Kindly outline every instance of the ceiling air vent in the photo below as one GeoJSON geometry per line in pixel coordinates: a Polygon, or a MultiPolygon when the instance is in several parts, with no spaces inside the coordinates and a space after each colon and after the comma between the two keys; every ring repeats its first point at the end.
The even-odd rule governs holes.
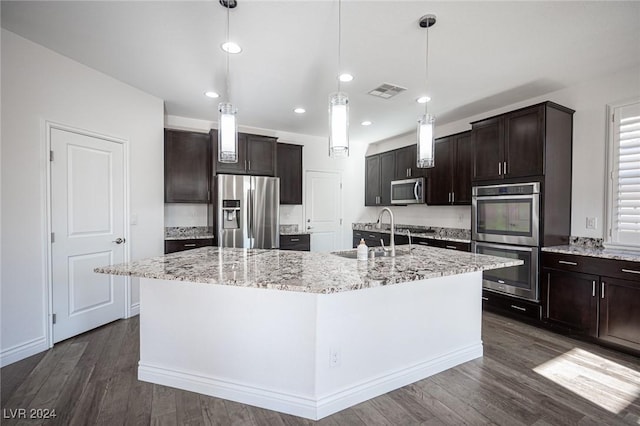
{"type": "Polygon", "coordinates": [[[383,83],[383,84],[376,88],[368,92],[368,94],[385,99],[391,98],[402,92],[407,90],[406,88],[391,84],[387,83],[383,83]]]}

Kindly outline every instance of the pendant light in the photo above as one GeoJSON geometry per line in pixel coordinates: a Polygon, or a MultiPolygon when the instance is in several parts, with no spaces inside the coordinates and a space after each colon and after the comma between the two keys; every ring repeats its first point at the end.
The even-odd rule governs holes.
{"type": "MultiPolygon", "coordinates": [[[[418,118],[417,135],[417,168],[430,168],[435,166],[435,154],[434,129],[435,117],[428,113],[428,107],[429,101],[425,103],[425,113],[418,118]]],[[[422,17],[419,22],[419,26],[426,29],[425,80],[425,89],[428,89],[428,53],[429,39],[428,35],[430,27],[436,23],[436,16],[430,14],[422,17]]]]}
{"type": "MultiPolygon", "coordinates": [[[[338,91],[329,95],[329,153],[330,157],[347,157],[349,153],[349,140],[348,136],[349,118],[349,102],[348,95],[341,91],[341,79],[338,77],[338,91]]],[[[338,0],[338,74],[342,73],[341,72],[341,0],[338,0]]]]}
{"type": "MultiPolygon", "coordinates": [[[[238,157],[237,122],[237,108],[230,102],[229,89],[229,57],[230,53],[229,48],[225,49],[226,55],[226,92],[225,101],[218,104],[218,161],[222,163],[238,163],[238,157]]],[[[227,9],[226,40],[224,46],[229,44],[229,22],[230,8],[234,8],[238,5],[236,0],[219,0],[220,4],[227,9]]]]}

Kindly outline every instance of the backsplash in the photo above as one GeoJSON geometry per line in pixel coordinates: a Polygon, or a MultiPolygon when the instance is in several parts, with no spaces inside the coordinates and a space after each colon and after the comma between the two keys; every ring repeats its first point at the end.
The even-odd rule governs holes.
{"type": "MultiPolygon", "coordinates": [[[[423,234],[429,234],[436,238],[448,238],[464,240],[471,240],[471,233],[469,229],[455,228],[450,228],[429,226],[411,225],[395,224],[396,232],[400,232],[408,229],[412,232],[423,234]]],[[[379,229],[376,227],[376,223],[352,223],[352,230],[366,230],[375,231],[379,229]]],[[[387,223],[380,226],[384,230],[389,230],[391,226],[387,223]]]]}
{"type": "Polygon", "coordinates": [[[594,238],[584,237],[570,236],[570,245],[583,247],[588,248],[603,248],[603,238],[594,238]]]}
{"type": "Polygon", "coordinates": [[[187,227],[184,226],[180,227],[165,227],[165,239],[177,239],[200,238],[211,238],[213,235],[213,230],[211,227],[203,226],[191,226],[187,227]]]}

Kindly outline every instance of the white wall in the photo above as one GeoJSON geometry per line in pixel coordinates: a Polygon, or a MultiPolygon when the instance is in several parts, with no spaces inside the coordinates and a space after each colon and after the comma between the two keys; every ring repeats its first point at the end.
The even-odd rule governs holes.
{"type": "MultiPolygon", "coordinates": [[[[324,138],[245,126],[239,125],[239,131],[254,134],[277,137],[279,142],[303,145],[303,171],[336,171],[341,173],[343,182],[342,201],[343,216],[342,237],[342,249],[351,248],[352,242],[351,224],[356,221],[362,216],[364,209],[364,158],[367,145],[361,142],[351,142],[350,147],[350,156],[345,159],[333,159],[328,156],[328,139],[324,138]]],[[[165,118],[165,127],[176,129],[205,132],[212,128],[216,128],[215,122],[168,115],[165,118]]],[[[298,224],[300,230],[304,230],[304,207],[299,205],[291,206],[281,205],[280,220],[281,224],[298,224]]],[[[303,201],[304,199],[304,177],[303,173],[303,201]]]]}
{"type": "MultiPolygon", "coordinates": [[[[2,123],[1,166],[2,237],[1,246],[1,319],[0,362],[4,365],[46,349],[48,332],[46,258],[46,160],[44,122],[50,121],[127,140],[130,154],[130,212],[133,219],[137,218],[137,225],[130,226],[129,241],[131,259],[153,256],[163,253],[163,101],[2,29],[1,43],[2,123]]],[[[133,306],[138,302],[138,281],[133,279],[131,299],[133,306]]]]}
{"type": "MultiPolygon", "coordinates": [[[[605,172],[606,168],[605,155],[607,132],[606,105],[614,102],[640,97],[640,67],[628,69],[581,84],[480,114],[440,126],[436,123],[436,136],[441,137],[471,129],[469,122],[474,121],[547,100],[555,102],[575,110],[573,138],[572,219],[571,235],[595,238],[604,238],[605,172]],[[586,217],[597,217],[598,228],[594,230],[586,229],[586,217]]],[[[396,222],[440,226],[460,227],[470,229],[470,207],[409,206],[393,208],[396,222]]],[[[372,154],[408,145],[413,143],[414,132],[371,145],[367,154],[372,154]]],[[[366,208],[361,218],[364,221],[376,221],[378,208],[366,208]]]]}

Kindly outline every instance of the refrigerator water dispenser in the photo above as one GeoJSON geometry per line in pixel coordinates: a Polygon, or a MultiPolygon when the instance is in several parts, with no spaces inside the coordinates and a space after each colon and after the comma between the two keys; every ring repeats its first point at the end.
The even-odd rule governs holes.
{"type": "Polygon", "coordinates": [[[222,209],[223,215],[223,229],[240,229],[240,200],[223,200],[223,205],[222,209]]]}

